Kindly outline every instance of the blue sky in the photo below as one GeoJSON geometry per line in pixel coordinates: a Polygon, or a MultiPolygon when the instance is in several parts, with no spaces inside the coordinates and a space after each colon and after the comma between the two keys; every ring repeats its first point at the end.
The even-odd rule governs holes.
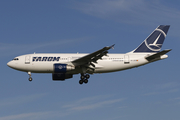
{"type": "Polygon", "coordinates": [[[171,1],[165,0],[90,0],[67,0],[33,0],[29,1],[19,0],[1,0],[0,3],[0,60],[1,71],[0,90],[0,120],[47,120],[51,119],[55,120],[64,119],[68,120],[77,119],[81,119],[90,120],[94,119],[113,120],[145,120],[161,120],[180,120],[180,92],[179,55],[180,33],[179,35],[180,7],[179,9],[180,2],[176,0],[171,1]],[[17,56],[30,53],[87,53],[93,52],[105,46],[109,46],[115,43],[115,49],[108,51],[111,53],[125,53],[135,49],[159,24],[166,25],[171,25],[162,49],[174,49],[168,53],[169,58],[164,60],[155,62],[141,67],[119,72],[104,74],[92,74],[88,84],[84,85],[79,85],[79,75],[75,75],[74,77],[63,82],[58,82],[52,81],[51,74],[32,74],[33,81],[29,83],[27,73],[14,70],[6,66],[7,62],[17,56]]]}

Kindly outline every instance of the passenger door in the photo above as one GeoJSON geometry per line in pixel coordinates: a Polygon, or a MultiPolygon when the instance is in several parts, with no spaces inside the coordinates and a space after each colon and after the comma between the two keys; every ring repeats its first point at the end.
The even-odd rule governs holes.
{"type": "Polygon", "coordinates": [[[25,64],[30,64],[30,60],[31,56],[25,56],[25,64]]]}
{"type": "Polygon", "coordinates": [[[130,63],[129,60],[129,55],[125,55],[124,58],[124,64],[129,64],[130,63]]]}

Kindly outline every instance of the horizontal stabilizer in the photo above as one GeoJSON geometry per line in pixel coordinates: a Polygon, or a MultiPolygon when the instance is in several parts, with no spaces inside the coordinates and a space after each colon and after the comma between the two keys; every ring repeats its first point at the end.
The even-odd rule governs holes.
{"type": "Polygon", "coordinates": [[[152,61],[159,58],[163,55],[169,52],[170,51],[172,50],[170,49],[166,50],[164,50],[162,51],[147,57],[145,58],[149,61],[152,61]]]}

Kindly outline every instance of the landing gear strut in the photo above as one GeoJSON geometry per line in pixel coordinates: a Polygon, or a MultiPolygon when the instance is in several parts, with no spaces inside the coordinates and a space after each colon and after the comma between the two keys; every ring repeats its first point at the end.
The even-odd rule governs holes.
{"type": "Polygon", "coordinates": [[[89,74],[81,74],[81,78],[80,76],[81,80],[80,79],[79,84],[81,84],[86,83],[84,84],[88,83],[88,78],[89,80],[90,76],[89,74]]]}
{"type": "Polygon", "coordinates": [[[28,72],[29,78],[29,79],[27,80],[32,81],[31,72],[28,72]]]}

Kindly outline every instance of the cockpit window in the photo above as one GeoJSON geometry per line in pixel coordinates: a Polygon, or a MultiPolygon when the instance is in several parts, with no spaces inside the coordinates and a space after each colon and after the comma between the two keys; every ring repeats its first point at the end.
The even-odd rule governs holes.
{"type": "Polygon", "coordinates": [[[13,60],[20,60],[18,58],[14,58],[13,60]]]}

